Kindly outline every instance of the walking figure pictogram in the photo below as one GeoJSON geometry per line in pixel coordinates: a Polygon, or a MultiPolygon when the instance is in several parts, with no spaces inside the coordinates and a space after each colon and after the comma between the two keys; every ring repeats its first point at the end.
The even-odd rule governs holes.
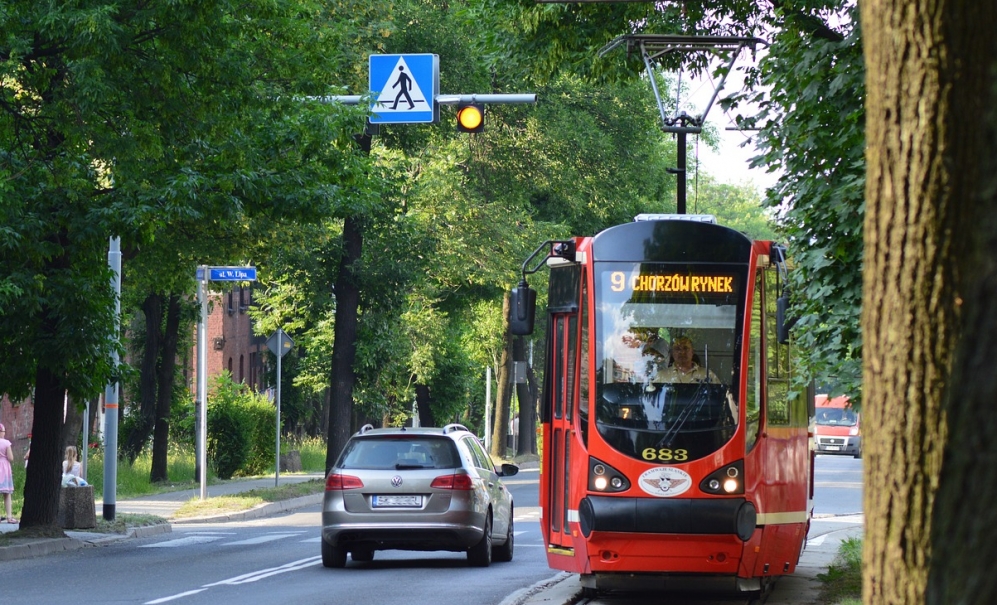
{"type": "Polygon", "coordinates": [[[399,87],[399,93],[395,98],[392,108],[393,110],[397,109],[398,102],[402,99],[403,95],[408,104],[411,111],[415,106],[409,93],[410,87],[411,89],[412,80],[410,76],[404,72],[404,67],[398,66],[399,75],[396,81],[391,88],[399,87]]]}

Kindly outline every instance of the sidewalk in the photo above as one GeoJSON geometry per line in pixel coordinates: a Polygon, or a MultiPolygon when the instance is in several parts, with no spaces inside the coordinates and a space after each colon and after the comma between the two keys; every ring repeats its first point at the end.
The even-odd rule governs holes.
{"type": "MultiPolygon", "coordinates": [[[[0,547],[0,561],[33,557],[126,539],[150,536],[170,532],[172,528],[169,523],[133,528],[126,534],[109,534],[86,531],[65,530],[66,537],[19,540],[17,544],[0,547]]],[[[154,515],[171,521],[177,511],[186,501],[200,496],[200,488],[182,490],[115,501],[115,514],[137,514],[154,515]]],[[[262,504],[252,509],[203,517],[175,520],[174,523],[199,523],[237,521],[264,517],[303,507],[321,503],[322,492],[289,500],[262,504]]],[[[272,476],[267,478],[230,480],[223,483],[207,486],[207,493],[209,497],[234,495],[261,488],[273,488],[276,480],[272,476]]],[[[324,478],[322,473],[281,474],[279,484],[284,485],[324,478]]],[[[19,525],[0,522],[0,533],[15,532],[19,525]]],[[[95,508],[98,518],[103,514],[103,501],[96,501],[95,508]]]]}
{"type": "MultiPolygon", "coordinates": [[[[779,578],[765,601],[766,605],[795,605],[816,603],[821,586],[817,576],[826,572],[835,559],[842,541],[851,538],[861,538],[863,534],[864,515],[860,514],[815,518],[812,522],[808,543],[793,574],[779,578]]],[[[548,579],[508,597],[499,605],[569,605],[580,600],[582,590],[578,575],[561,572],[548,579]]],[[[587,603],[594,605],[618,603],[619,599],[597,597],[587,603]]]]}

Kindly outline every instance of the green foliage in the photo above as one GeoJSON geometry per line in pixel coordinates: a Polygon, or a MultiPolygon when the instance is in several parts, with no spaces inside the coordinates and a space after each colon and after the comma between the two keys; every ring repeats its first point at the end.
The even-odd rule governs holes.
{"type": "Polygon", "coordinates": [[[238,472],[245,474],[256,474],[264,471],[275,459],[275,429],[276,423],[275,408],[262,396],[251,392],[244,384],[234,382],[226,370],[213,381],[208,400],[208,436],[207,441],[209,458],[219,478],[227,480],[238,472]]]}
{"type": "Polygon", "coordinates": [[[294,451],[298,451],[300,455],[302,466],[302,470],[306,472],[325,472],[326,446],[325,440],[320,437],[314,437],[302,438],[292,437],[282,442],[282,452],[294,451]]]}
{"type": "Polygon", "coordinates": [[[838,554],[834,562],[824,574],[820,574],[816,577],[822,582],[821,593],[821,602],[846,604],[862,602],[862,556],[863,540],[855,538],[848,538],[841,543],[838,554]]]}
{"type": "Polygon", "coordinates": [[[753,186],[749,184],[735,185],[720,183],[710,174],[699,174],[695,184],[698,190],[695,198],[691,196],[687,206],[689,212],[715,215],[719,223],[742,232],[752,239],[763,240],[778,240],[775,227],[762,205],[763,201],[761,193],[753,186]]]}
{"type": "Polygon", "coordinates": [[[865,166],[864,153],[864,74],[861,42],[855,3],[836,2],[830,9],[844,14],[840,34],[828,30],[825,37],[815,36],[812,21],[802,21],[807,29],[799,29],[801,18],[794,14],[776,20],[777,36],[759,67],[760,77],[768,92],[753,95],[761,110],[752,122],[761,128],[758,146],[762,153],[753,163],[783,173],[776,186],[767,192],[766,204],[778,214],[779,229],[786,239],[796,270],[791,274],[792,312],[800,318],[794,330],[795,342],[810,354],[806,370],[821,383],[834,383],[855,402],[860,401],[862,340],[859,322],[861,311],[865,166]]]}

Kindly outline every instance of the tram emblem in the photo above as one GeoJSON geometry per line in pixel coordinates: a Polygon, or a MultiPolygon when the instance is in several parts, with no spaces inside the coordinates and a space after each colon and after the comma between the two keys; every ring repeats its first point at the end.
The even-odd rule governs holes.
{"type": "Polygon", "coordinates": [[[669,467],[657,467],[644,472],[639,478],[638,483],[643,491],[651,495],[661,497],[675,497],[685,492],[692,486],[691,477],[680,469],[669,467]]]}

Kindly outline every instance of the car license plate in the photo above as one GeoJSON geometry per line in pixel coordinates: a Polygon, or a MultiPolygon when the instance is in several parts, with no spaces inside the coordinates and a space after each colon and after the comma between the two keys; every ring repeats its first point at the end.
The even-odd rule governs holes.
{"type": "Polygon", "coordinates": [[[417,508],[422,506],[422,495],[374,495],[372,504],[374,508],[388,508],[392,507],[397,508],[417,508]]]}
{"type": "Polygon", "coordinates": [[[839,446],[825,446],[826,449],[830,451],[838,451],[842,448],[839,446]]]}

